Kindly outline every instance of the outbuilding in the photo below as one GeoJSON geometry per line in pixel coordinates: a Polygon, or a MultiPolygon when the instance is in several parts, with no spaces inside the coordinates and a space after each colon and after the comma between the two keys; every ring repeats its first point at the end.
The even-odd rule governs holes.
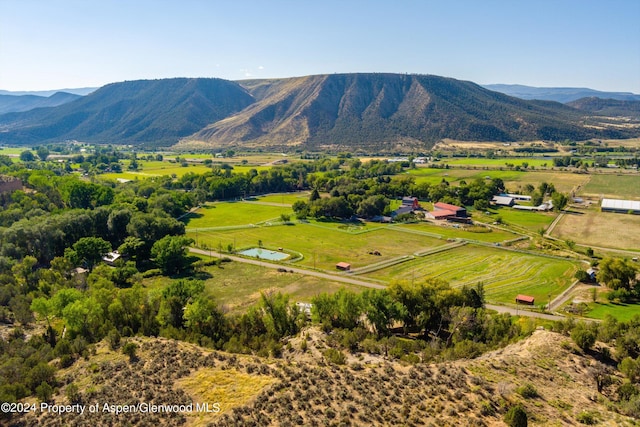
{"type": "Polygon", "coordinates": [[[336,268],[339,270],[345,271],[349,271],[351,269],[351,265],[348,263],[344,262],[340,262],[336,264],[336,268]]]}
{"type": "Polygon", "coordinates": [[[455,217],[462,218],[467,218],[467,213],[466,208],[454,205],[441,202],[436,202],[438,203],[434,203],[434,210],[436,211],[441,210],[453,212],[455,217]]]}
{"type": "Polygon", "coordinates": [[[491,203],[498,206],[506,206],[510,207],[514,205],[516,203],[515,202],[514,198],[506,196],[493,196],[491,203]]]}
{"type": "Polygon", "coordinates": [[[533,296],[529,296],[521,294],[517,295],[515,300],[516,304],[534,305],[535,299],[533,296]]]}
{"type": "Polygon", "coordinates": [[[601,211],[605,212],[628,213],[636,214],[640,214],[640,201],[603,198],[601,204],[601,211]]]}

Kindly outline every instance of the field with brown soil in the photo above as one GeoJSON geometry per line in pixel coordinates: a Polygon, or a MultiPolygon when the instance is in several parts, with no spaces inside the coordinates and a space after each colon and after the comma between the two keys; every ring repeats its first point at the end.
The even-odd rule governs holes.
{"type": "Polygon", "coordinates": [[[151,426],[198,425],[231,426],[355,425],[502,426],[504,414],[510,406],[520,403],[526,409],[530,425],[568,426],[579,425],[577,417],[588,410],[602,426],[633,425],[630,420],[608,410],[607,399],[612,397],[616,384],[597,392],[592,372],[596,361],[592,354],[584,354],[575,348],[567,336],[540,330],[527,339],[476,359],[437,364],[403,364],[391,362],[380,356],[349,355],[345,365],[328,364],[321,355],[328,344],[325,334],[312,328],[308,333],[292,339],[281,359],[266,359],[209,351],[193,345],[166,339],[134,338],[139,347],[137,359],[131,361],[119,351],[112,351],[103,343],[99,345],[95,354],[58,373],[59,386],[52,403],[67,404],[66,392],[72,382],[80,389],[80,403],[87,405],[98,403],[100,411],[77,414],[29,413],[9,420],[13,425],[34,426],[101,426],[122,425],[151,426]],[[183,405],[208,403],[213,412],[135,413],[117,414],[103,410],[104,403],[116,405],[183,405]],[[528,384],[538,395],[524,397],[520,387],[528,384]],[[307,344],[306,352],[301,350],[303,339],[307,344]]]}

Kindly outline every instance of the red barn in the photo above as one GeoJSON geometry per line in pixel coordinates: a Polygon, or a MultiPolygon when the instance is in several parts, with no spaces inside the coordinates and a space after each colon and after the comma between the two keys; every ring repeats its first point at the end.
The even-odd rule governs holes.
{"type": "Polygon", "coordinates": [[[460,218],[467,218],[467,213],[466,208],[454,205],[441,202],[436,202],[438,203],[434,203],[434,207],[435,211],[441,210],[453,212],[455,217],[460,218]]]}

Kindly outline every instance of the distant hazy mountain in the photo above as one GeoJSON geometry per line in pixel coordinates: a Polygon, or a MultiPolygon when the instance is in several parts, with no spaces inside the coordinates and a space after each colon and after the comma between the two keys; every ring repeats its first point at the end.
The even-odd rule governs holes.
{"type": "Polygon", "coordinates": [[[47,97],[43,96],[29,95],[22,95],[18,96],[10,95],[0,95],[0,114],[3,114],[11,112],[21,112],[31,110],[35,108],[50,107],[58,106],[72,101],[81,97],[80,95],[63,92],[56,92],[56,93],[47,97]]]}
{"type": "Polygon", "coordinates": [[[0,116],[0,141],[7,143],[27,144],[43,141],[56,141],[71,139],[103,143],[151,143],[168,145],[242,109],[253,102],[253,98],[237,83],[219,79],[195,79],[178,78],[174,79],[132,81],[107,85],[84,97],[55,108],[39,109],[21,113],[11,113],[0,116]]]}
{"type": "Polygon", "coordinates": [[[566,103],[588,97],[596,97],[604,99],[610,99],[636,101],[640,101],[640,95],[627,92],[603,92],[586,88],[543,88],[520,85],[492,84],[482,86],[488,89],[526,100],[545,100],[566,103]]]}
{"type": "Polygon", "coordinates": [[[22,96],[23,95],[32,95],[44,97],[49,97],[54,94],[59,92],[63,92],[83,96],[93,92],[98,88],[92,87],[87,87],[85,88],[72,88],[51,90],[37,91],[14,91],[0,90],[0,95],[22,96]]]}
{"type": "Polygon", "coordinates": [[[595,97],[588,97],[567,103],[567,105],[577,109],[607,116],[620,116],[640,119],[640,100],[632,101],[627,101],[611,99],[603,99],[595,97]]]}
{"type": "Polygon", "coordinates": [[[181,141],[198,141],[218,147],[274,147],[300,145],[310,149],[337,148],[396,151],[429,148],[440,139],[495,141],[585,139],[593,137],[610,138],[637,136],[638,129],[608,127],[590,114],[588,121],[584,112],[556,102],[523,100],[485,89],[474,83],[436,76],[393,74],[336,74],[291,78],[234,82],[217,79],[174,79],[135,81],[110,84],[88,95],[61,106],[0,115],[0,143],[26,144],[74,139],[98,143],[168,145],[181,141]]]}

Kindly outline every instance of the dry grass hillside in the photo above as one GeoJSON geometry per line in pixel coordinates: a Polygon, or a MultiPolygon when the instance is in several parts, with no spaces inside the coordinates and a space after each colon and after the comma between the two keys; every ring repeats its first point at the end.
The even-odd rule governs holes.
{"type": "Polygon", "coordinates": [[[527,339],[476,359],[452,363],[407,365],[356,355],[348,356],[344,365],[328,364],[322,355],[327,346],[323,333],[313,329],[291,341],[281,359],[271,360],[209,351],[193,345],[165,339],[135,338],[138,345],[137,360],[131,361],[119,351],[112,351],[102,342],[88,360],[80,360],[58,374],[59,386],[53,400],[60,404],[68,404],[67,390],[73,382],[78,388],[81,402],[86,405],[98,403],[100,409],[95,413],[74,414],[32,413],[11,419],[12,425],[41,426],[182,425],[248,426],[289,425],[363,425],[502,426],[506,409],[520,402],[529,416],[529,425],[562,426],[579,425],[578,418],[588,415],[602,426],[635,425],[633,421],[608,410],[606,402],[616,385],[597,392],[593,374],[596,359],[577,350],[567,337],[540,329],[527,339]],[[134,405],[141,403],[160,405],[209,404],[210,411],[220,407],[220,413],[129,413],[117,415],[104,410],[104,404],[134,405]]]}

